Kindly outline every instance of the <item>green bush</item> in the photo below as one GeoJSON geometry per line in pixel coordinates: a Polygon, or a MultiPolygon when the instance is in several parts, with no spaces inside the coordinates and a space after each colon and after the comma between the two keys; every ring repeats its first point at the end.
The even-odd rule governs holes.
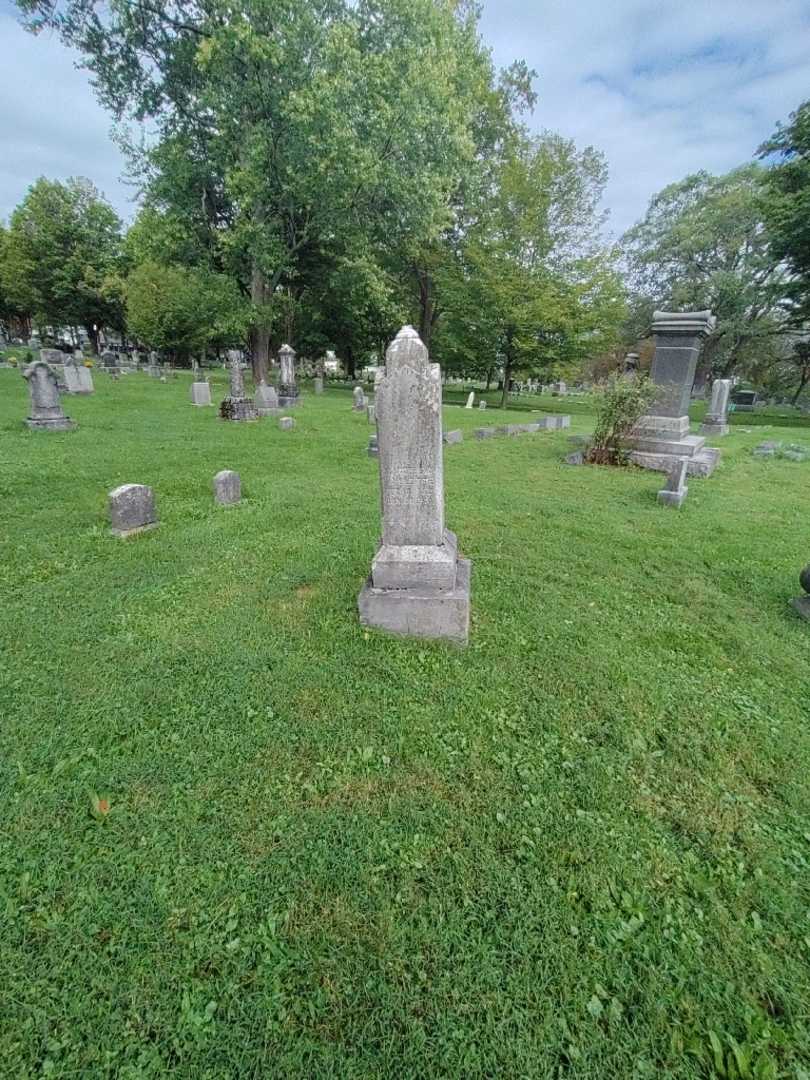
{"type": "Polygon", "coordinates": [[[596,424],[588,458],[591,462],[599,464],[616,464],[623,459],[624,445],[632,430],[651,404],[655,394],[654,384],[646,377],[612,377],[599,394],[596,424]]]}

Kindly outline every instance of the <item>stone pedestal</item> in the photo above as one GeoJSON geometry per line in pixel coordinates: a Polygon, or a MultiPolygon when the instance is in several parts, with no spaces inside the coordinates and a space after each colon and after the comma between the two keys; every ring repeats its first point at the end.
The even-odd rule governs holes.
{"type": "Polygon", "coordinates": [[[700,429],[703,435],[718,437],[725,437],[729,432],[729,426],[727,417],[729,400],[731,388],[731,380],[715,380],[712,389],[712,396],[709,410],[700,429]]]}
{"type": "Polygon", "coordinates": [[[376,384],[376,402],[383,519],[382,540],[372,563],[371,574],[359,596],[358,605],[362,624],[413,637],[446,639],[465,645],[468,637],[471,563],[459,556],[456,538],[444,525],[443,462],[440,371],[438,364],[430,364],[426,348],[413,328],[404,327],[387,351],[385,371],[376,384]]]}
{"type": "Polygon", "coordinates": [[[207,382],[196,381],[191,384],[190,393],[190,398],[192,405],[200,407],[212,406],[211,391],[210,384],[207,382]]]}
{"type": "Polygon", "coordinates": [[[27,380],[31,402],[30,416],[25,421],[26,425],[33,430],[63,431],[72,430],[78,425],[65,415],[60,400],[56,373],[48,364],[42,361],[36,361],[28,366],[23,373],[23,377],[27,380]]]}
{"type": "Polygon", "coordinates": [[[641,418],[628,442],[630,460],[637,465],[658,471],[669,472],[681,457],[687,459],[687,475],[709,476],[719,460],[719,450],[705,447],[705,438],[691,435],[688,411],[697,362],[702,341],[714,328],[715,320],[708,311],[687,313],[655,312],[653,325],[656,347],[651,376],[656,388],[656,396],[647,415],[641,418]]]}

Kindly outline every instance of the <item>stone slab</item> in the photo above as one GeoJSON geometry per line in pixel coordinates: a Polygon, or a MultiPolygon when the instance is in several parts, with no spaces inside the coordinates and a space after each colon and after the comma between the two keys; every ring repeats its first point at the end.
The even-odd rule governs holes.
{"type": "Polygon", "coordinates": [[[699,429],[701,435],[715,437],[724,437],[728,435],[730,430],[729,424],[722,422],[704,422],[699,429]]]}
{"type": "Polygon", "coordinates": [[[479,428],[474,430],[474,437],[480,440],[495,437],[497,433],[496,428],[493,427],[489,428],[479,428]]]}
{"type": "Polygon", "coordinates": [[[291,417],[281,417],[278,423],[280,430],[293,430],[295,426],[295,419],[291,417]]]}
{"type": "Polygon", "coordinates": [[[420,588],[392,590],[375,588],[370,576],[359,596],[358,604],[361,625],[402,636],[449,641],[466,646],[469,636],[471,561],[458,558],[456,569],[454,589],[442,592],[426,592],[420,588]]]}
{"type": "Polygon", "coordinates": [[[42,419],[27,418],[24,422],[26,426],[33,430],[64,431],[74,430],[77,426],[76,422],[65,416],[51,419],[46,418],[42,419]]]}
{"type": "Polygon", "coordinates": [[[222,470],[214,476],[213,483],[214,500],[221,505],[235,505],[241,501],[241,481],[240,476],[237,472],[230,470],[222,470]]]}
{"type": "Polygon", "coordinates": [[[649,438],[639,438],[633,437],[631,441],[632,448],[636,451],[651,454],[667,454],[679,457],[692,457],[699,453],[704,448],[706,440],[701,436],[688,435],[681,439],[649,438]]]}
{"type": "Polygon", "coordinates": [[[190,393],[190,397],[192,405],[201,407],[212,406],[210,383],[205,382],[195,382],[191,384],[190,393]]]}
{"type": "MultiPolygon", "coordinates": [[[[683,454],[674,454],[648,453],[633,450],[629,455],[629,460],[635,465],[650,470],[669,473],[679,457],[685,456],[683,454]]],[[[715,448],[705,448],[698,453],[688,458],[687,476],[708,477],[712,474],[720,458],[720,450],[715,448]]]]}
{"type": "Polygon", "coordinates": [[[443,544],[407,545],[381,544],[372,562],[371,578],[376,589],[397,589],[418,588],[425,592],[440,590],[450,590],[454,587],[458,553],[457,537],[449,530],[445,530],[443,544]]]}
{"type": "Polygon", "coordinates": [[[154,492],[148,486],[136,484],[124,484],[109,493],[109,509],[112,535],[121,538],[125,538],[155,527],[157,523],[154,492]]]}
{"type": "Polygon", "coordinates": [[[443,434],[443,442],[448,445],[458,444],[463,442],[463,433],[459,430],[454,430],[443,434]]]}
{"type": "Polygon", "coordinates": [[[810,596],[804,596],[791,600],[791,605],[796,612],[805,620],[810,621],[810,596]]]}
{"type": "Polygon", "coordinates": [[[663,505],[675,508],[680,508],[687,497],[689,487],[685,487],[678,491],[671,491],[664,489],[660,490],[657,495],[658,502],[663,505]]]}

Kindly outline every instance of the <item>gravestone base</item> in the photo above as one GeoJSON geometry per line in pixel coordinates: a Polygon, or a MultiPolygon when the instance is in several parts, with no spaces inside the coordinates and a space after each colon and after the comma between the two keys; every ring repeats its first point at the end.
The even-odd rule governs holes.
{"type": "Polygon", "coordinates": [[[286,409],[295,407],[300,405],[300,392],[297,385],[278,384],[278,400],[280,409],[286,409]]]}
{"type": "Polygon", "coordinates": [[[450,641],[460,645],[467,645],[469,633],[471,561],[459,557],[455,565],[455,583],[452,589],[442,590],[428,589],[422,586],[403,589],[384,589],[376,588],[370,575],[359,596],[358,603],[361,625],[403,636],[450,641]]]}
{"type": "Polygon", "coordinates": [[[112,536],[120,539],[124,539],[158,528],[159,522],[151,522],[128,529],[121,529],[111,528],[110,532],[112,536]]]}
{"type": "Polygon", "coordinates": [[[212,406],[210,383],[204,382],[196,381],[191,384],[191,388],[190,392],[192,405],[200,407],[212,406]]]}
{"type": "Polygon", "coordinates": [[[701,426],[700,431],[701,435],[720,437],[728,436],[730,428],[729,424],[723,421],[715,422],[717,421],[707,420],[701,426]]]}
{"type": "Polygon", "coordinates": [[[255,407],[252,400],[247,398],[234,398],[226,397],[221,404],[219,415],[223,419],[231,421],[256,421],[258,418],[255,407]]]}
{"type": "Polygon", "coordinates": [[[688,487],[684,487],[679,491],[671,491],[666,489],[660,490],[657,494],[658,502],[664,505],[675,508],[680,508],[687,497],[688,491],[688,487]]]}
{"type": "Polygon", "coordinates": [[[690,456],[686,455],[683,450],[678,453],[645,452],[633,449],[629,454],[629,459],[631,463],[643,468],[656,471],[669,473],[680,457],[687,456],[687,476],[707,477],[711,476],[718,463],[721,453],[719,449],[705,447],[698,452],[690,456]]]}
{"type": "Polygon", "coordinates": [[[805,620],[810,621],[810,596],[804,596],[791,600],[791,605],[798,614],[805,620]]]}
{"type": "Polygon", "coordinates": [[[77,426],[76,422],[72,421],[69,417],[63,416],[52,418],[27,418],[24,422],[29,429],[36,430],[63,431],[74,430],[77,426]]]}

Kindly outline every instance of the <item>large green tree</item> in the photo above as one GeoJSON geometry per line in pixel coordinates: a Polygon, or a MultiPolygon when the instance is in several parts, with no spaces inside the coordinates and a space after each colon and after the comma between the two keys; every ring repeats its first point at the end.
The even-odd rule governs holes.
{"type": "Polygon", "coordinates": [[[726,376],[760,362],[766,354],[775,362],[780,354],[780,340],[785,331],[785,269],[773,255],[764,226],[761,193],[763,168],[751,163],[719,177],[701,171],[665,188],[652,199],[645,218],[625,234],[623,244],[633,284],[638,293],[648,298],[651,307],[683,309],[711,309],[717,318],[717,329],[704,348],[703,370],[726,376]]]}
{"type": "Polygon", "coordinates": [[[607,173],[602,157],[589,148],[581,152],[569,141],[548,133],[538,138],[515,138],[495,175],[475,221],[466,229],[457,250],[457,257],[442,270],[440,281],[445,311],[436,340],[437,354],[448,370],[488,377],[494,366],[502,370],[504,402],[512,376],[572,369],[587,353],[604,349],[615,336],[624,313],[624,293],[610,253],[600,245],[600,200],[607,173]]]}
{"type": "Polygon", "coordinates": [[[197,229],[214,257],[238,272],[253,301],[252,345],[258,374],[267,363],[274,320],[273,301],[279,290],[295,283],[301,261],[314,246],[357,249],[359,236],[386,234],[391,245],[407,235],[413,243],[427,243],[447,226],[449,199],[472,152],[467,43],[474,34],[475,10],[453,0],[182,0],[160,5],[143,0],[18,0],[32,28],[54,27],[64,40],[81,51],[103,102],[119,117],[148,118],[158,136],[156,146],[140,162],[147,170],[148,197],[197,229]]]}
{"type": "Polygon", "coordinates": [[[98,330],[104,327],[122,328],[122,312],[113,292],[107,288],[107,279],[118,269],[121,252],[121,223],[112,208],[87,179],[72,179],[64,183],[40,178],[29,190],[21,204],[13,211],[5,241],[0,273],[3,292],[18,311],[28,312],[39,326],[83,327],[97,348],[98,330]]]}
{"type": "Polygon", "coordinates": [[[791,303],[791,319],[796,325],[810,321],[810,101],[806,101],[792,114],[787,125],[778,127],[776,132],[760,149],[760,155],[773,162],[763,176],[763,211],[772,253],[776,259],[784,261],[791,273],[785,290],[791,303]]]}

